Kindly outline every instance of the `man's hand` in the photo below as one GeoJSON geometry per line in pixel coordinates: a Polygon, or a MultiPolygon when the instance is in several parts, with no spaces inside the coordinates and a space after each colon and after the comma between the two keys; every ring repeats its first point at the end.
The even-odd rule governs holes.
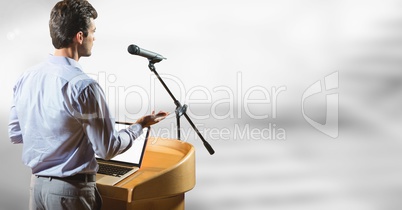
{"type": "Polygon", "coordinates": [[[146,115],[140,118],[136,121],[137,124],[141,124],[143,128],[148,127],[159,122],[167,117],[170,113],[168,112],[161,111],[157,114],[155,114],[155,110],[154,112],[153,110],[151,115],[146,115]]]}

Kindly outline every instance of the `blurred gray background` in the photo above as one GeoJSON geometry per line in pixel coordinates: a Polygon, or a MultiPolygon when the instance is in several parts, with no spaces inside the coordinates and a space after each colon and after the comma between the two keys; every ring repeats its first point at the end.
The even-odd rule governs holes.
{"type": "MultiPolygon", "coordinates": [[[[186,196],[186,209],[309,209],[394,210],[402,208],[402,163],[401,121],[402,113],[402,0],[330,0],[326,1],[306,0],[264,1],[260,0],[206,1],[105,1],[91,0],[98,13],[96,39],[92,57],[79,60],[86,72],[98,80],[104,89],[111,109],[118,120],[132,121],[154,109],[174,112],[174,104],[166,92],[148,69],[146,59],[128,54],[127,45],[134,44],[169,58],[155,66],[178,99],[189,106],[188,114],[217,153],[211,157],[186,121],[182,118],[183,140],[195,145],[197,161],[197,184],[186,196]],[[337,109],[329,109],[328,114],[337,118],[332,126],[328,124],[326,96],[339,96],[339,103],[331,103],[337,109]],[[331,137],[310,125],[303,115],[337,133],[337,138],[331,137]],[[324,89],[302,101],[303,93],[319,80],[324,89]],[[339,88],[324,90],[325,78],[338,72],[339,78],[334,84],[339,88]]],[[[0,81],[2,102],[0,106],[1,123],[0,159],[3,165],[0,182],[0,209],[9,210],[28,209],[30,170],[21,163],[21,145],[12,145],[8,139],[7,126],[14,82],[25,69],[41,61],[53,51],[47,25],[50,11],[56,1],[43,0],[29,1],[16,0],[0,2],[0,54],[2,75],[0,81]]],[[[154,127],[153,136],[176,138],[174,114],[154,127]]]]}

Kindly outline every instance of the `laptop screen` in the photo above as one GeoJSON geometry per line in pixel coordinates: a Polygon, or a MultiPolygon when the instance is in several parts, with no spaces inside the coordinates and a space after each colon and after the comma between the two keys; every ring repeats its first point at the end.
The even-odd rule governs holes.
{"type": "MultiPolygon", "coordinates": [[[[142,133],[138,138],[134,140],[132,145],[128,150],[123,153],[118,155],[111,159],[113,161],[123,162],[125,163],[132,164],[136,166],[141,166],[142,159],[143,157],[143,153],[145,152],[145,148],[147,140],[149,133],[149,128],[144,128],[142,133]]],[[[116,123],[115,129],[118,131],[127,127],[129,125],[118,124],[116,123]]],[[[97,155],[96,158],[100,158],[97,155]]]]}

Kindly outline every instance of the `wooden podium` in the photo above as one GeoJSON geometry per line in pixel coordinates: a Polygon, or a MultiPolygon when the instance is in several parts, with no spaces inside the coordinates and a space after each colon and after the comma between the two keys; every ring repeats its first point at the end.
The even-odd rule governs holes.
{"type": "Polygon", "coordinates": [[[191,144],[178,140],[150,137],[147,144],[146,151],[140,170],[125,179],[114,186],[96,184],[99,190],[103,200],[102,210],[118,210],[147,209],[184,210],[184,193],[192,189],[195,185],[195,152],[194,148],[191,144]]]}

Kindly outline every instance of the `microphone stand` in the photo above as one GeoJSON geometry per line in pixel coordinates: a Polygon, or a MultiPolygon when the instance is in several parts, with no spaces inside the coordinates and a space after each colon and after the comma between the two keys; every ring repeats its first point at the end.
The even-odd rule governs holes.
{"type": "Polygon", "coordinates": [[[180,140],[180,117],[184,115],[187,120],[198,135],[202,141],[205,147],[212,156],[215,152],[211,146],[203,137],[192,121],[186,113],[187,108],[187,104],[181,105],[181,104],[174,96],[162,79],[157,72],[155,67],[154,64],[159,61],[156,61],[152,59],[147,59],[149,60],[149,64],[148,66],[149,68],[157,77],[172,99],[173,99],[174,103],[176,106],[175,112],[176,116],[177,128],[177,132],[178,140],[180,140]]]}

